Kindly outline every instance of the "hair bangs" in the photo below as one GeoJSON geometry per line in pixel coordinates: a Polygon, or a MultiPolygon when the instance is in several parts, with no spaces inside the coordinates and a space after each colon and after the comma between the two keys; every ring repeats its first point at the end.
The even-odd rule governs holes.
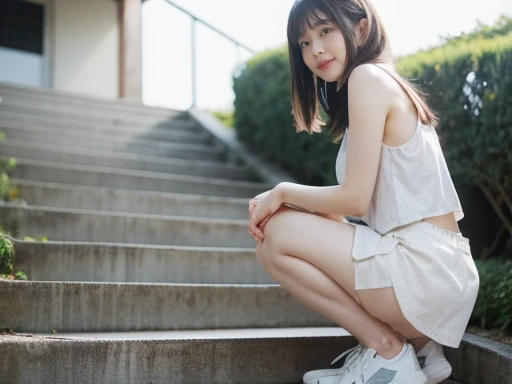
{"type": "Polygon", "coordinates": [[[295,2],[290,12],[288,23],[287,33],[289,42],[298,43],[300,38],[308,29],[312,29],[317,22],[322,22],[331,21],[329,17],[329,13],[327,9],[322,9],[321,5],[317,2],[309,0],[302,0],[295,2]]]}

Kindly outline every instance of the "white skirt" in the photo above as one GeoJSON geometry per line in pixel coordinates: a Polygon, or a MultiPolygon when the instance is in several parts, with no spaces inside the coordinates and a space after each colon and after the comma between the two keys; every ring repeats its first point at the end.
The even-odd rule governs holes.
{"type": "Polygon", "coordinates": [[[426,222],[417,222],[382,235],[367,226],[353,224],[356,228],[354,243],[352,253],[355,263],[355,290],[393,287],[402,312],[409,322],[419,331],[442,345],[457,348],[465,331],[477,297],[479,285],[479,276],[470,251],[469,240],[460,234],[446,230],[426,222]]]}

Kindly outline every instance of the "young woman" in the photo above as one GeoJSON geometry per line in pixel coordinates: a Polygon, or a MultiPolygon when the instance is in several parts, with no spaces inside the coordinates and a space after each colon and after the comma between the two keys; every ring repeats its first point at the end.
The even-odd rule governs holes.
{"type": "Polygon", "coordinates": [[[304,383],[341,384],[388,383],[439,383],[451,374],[451,367],[444,357],[441,345],[458,348],[476,299],[480,280],[471,255],[468,239],[461,235],[457,223],[464,215],[434,128],[437,124],[436,117],[415,88],[393,70],[390,48],[383,25],[369,0],[296,0],[289,16],[288,36],[292,81],[292,107],[298,131],[319,132],[323,123],[318,112],[318,102],[329,116],[332,133],[341,143],[335,167],[339,185],[320,188],[284,182],[250,201],[249,233],[256,239],[256,256],[267,273],[299,301],[343,327],[360,341],[360,345],[349,352],[343,368],[308,372],[304,377],[304,383]],[[357,216],[368,225],[348,223],[343,216],[357,216]]]}

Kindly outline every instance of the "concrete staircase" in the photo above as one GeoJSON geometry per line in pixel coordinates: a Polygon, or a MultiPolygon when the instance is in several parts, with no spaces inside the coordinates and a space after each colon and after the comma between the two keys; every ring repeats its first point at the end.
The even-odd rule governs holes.
{"type": "Polygon", "coordinates": [[[247,232],[247,205],[249,198],[272,187],[228,151],[226,146],[187,113],[120,102],[94,99],[50,91],[0,84],[0,130],[8,137],[0,146],[0,157],[16,157],[18,166],[10,178],[27,204],[0,204],[0,224],[17,238],[47,236],[50,242],[16,242],[15,267],[26,272],[30,282],[0,281],[0,327],[14,330],[17,334],[0,336],[0,382],[5,383],[245,383],[297,383],[305,371],[328,366],[331,359],[357,342],[330,322],[302,306],[267,277],[254,258],[254,242],[247,232]]]}

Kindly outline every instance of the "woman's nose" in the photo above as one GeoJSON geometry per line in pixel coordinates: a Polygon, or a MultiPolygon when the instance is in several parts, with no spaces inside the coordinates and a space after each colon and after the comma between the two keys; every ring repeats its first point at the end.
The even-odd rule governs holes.
{"type": "Polygon", "coordinates": [[[313,54],[318,56],[319,55],[324,53],[324,45],[319,42],[314,42],[313,45],[313,54]]]}

